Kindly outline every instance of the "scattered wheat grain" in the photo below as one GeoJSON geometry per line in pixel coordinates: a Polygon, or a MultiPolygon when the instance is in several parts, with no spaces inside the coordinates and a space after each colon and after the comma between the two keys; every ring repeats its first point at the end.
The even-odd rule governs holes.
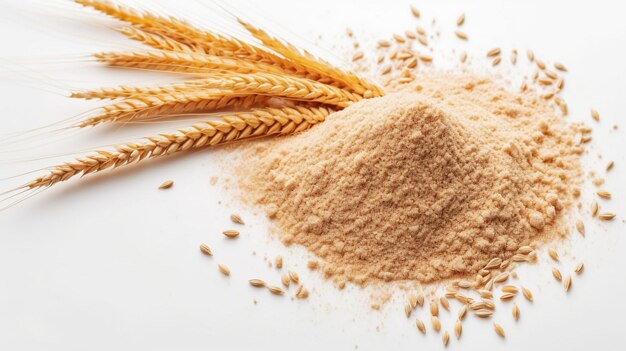
{"type": "Polygon", "coordinates": [[[466,317],[468,309],[468,307],[467,305],[463,305],[459,311],[458,314],[458,319],[462,321],[466,317]]]}
{"type": "Polygon", "coordinates": [[[562,64],[558,62],[555,62],[554,65],[555,68],[560,71],[566,72],[567,70],[567,68],[562,64]]]}
{"type": "Polygon", "coordinates": [[[226,266],[222,264],[218,264],[218,268],[220,272],[226,276],[230,276],[231,273],[229,268],[226,266]]]}
{"type": "Polygon", "coordinates": [[[504,338],[505,336],[505,332],[503,328],[499,324],[495,323],[494,324],[494,329],[497,335],[504,338]]]}
{"type": "Polygon", "coordinates": [[[240,235],[239,231],[235,230],[225,230],[227,231],[223,231],[223,235],[230,239],[232,239],[236,238],[240,235]]]}
{"type": "Polygon", "coordinates": [[[282,295],[286,292],[283,289],[277,286],[267,286],[268,290],[273,294],[276,295],[282,295]]]}
{"type": "Polygon", "coordinates": [[[552,270],[552,274],[554,278],[558,281],[562,281],[562,277],[561,273],[557,268],[553,267],[552,270]]]}
{"type": "Polygon", "coordinates": [[[454,32],[456,36],[460,39],[464,40],[468,40],[468,35],[465,33],[460,31],[456,31],[454,32]]]}
{"type": "Polygon", "coordinates": [[[299,275],[294,271],[289,271],[288,274],[290,279],[293,283],[298,284],[299,282],[299,275]]]}
{"type": "Polygon", "coordinates": [[[213,255],[211,250],[209,246],[205,244],[201,244],[200,247],[201,252],[206,255],[208,256],[212,256],[213,255]]]}
{"type": "Polygon", "coordinates": [[[512,314],[514,319],[517,321],[519,318],[520,314],[520,310],[517,304],[515,302],[512,309],[512,314]]]}
{"type": "Polygon", "coordinates": [[[431,322],[433,329],[437,332],[439,332],[441,329],[441,323],[438,317],[436,316],[432,316],[431,318],[431,322]]]}
{"type": "Polygon", "coordinates": [[[576,228],[580,235],[581,234],[583,237],[585,234],[585,227],[583,222],[579,219],[576,222],[576,228]]]}
{"type": "Polygon", "coordinates": [[[574,270],[576,274],[581,274],[583,272],[584,268],[584,264],[585,263],[581,262],[575,267],[575,270],[574,270]]]}
{"type": "Polygon", "coordinates": [[[240,224],[245,224],[240,215],[236,214],[232,214],[231,213],[230,218],[233,223],[240,224]]]}
{"type": "Polygon", "coordinates": [[[164,182],[159,186],[159,189],[163,190],[164,189],[168,189],[172,187],[174,183],[172,180],[168,180],[164,182]]]}
{"type": "Polygon", "coordinates": [[[565,291],[568,292],[570,289],[572,282],[572,277],[573,276],[569,275],[564,279],[564,283],[563,281],[565,291]]]}
{"type": "Polygon", "coordinates": [[[457,18],[456,22],[457,26],[462,26],[464,24],[465,20],[465,15],[464,13],[462,14],[457,18]]]}
{"type": "Polygon", "coordinates": [[[487,57],[494,57],[500,55],[501,51],[501,49],[499,48],[493,48],[487,52],[487,57]]]}
{"type": "Polygon", "coordinates": [[[420,12],[416,7],[412,6],[411,5],[411,9],[412,15],[416,18],[420,18],[420,12]]]}
{"type": "Polygon", "coordinates": [[[591,109],[591,114],[592,118],[596,121],[599,121],[600,119],[599,113],[594,109],[591,109]]]}
{"type": "MultiPolygon", "coordinates": [[[[283,265],[283,260],[282,256],[278,255],[275,259],[275,265],[277,269],[282,269],[283,265]]],[[[309,263],[312,262],[314,261],[309,261],[309,263]]],[[[310,264],[309,267],[310,268],[311,268],[310,264]]]]}
{"type": "Polygon", "coordinates": [[[449,342],[449,333],[448,331],[444,331],[443,335],[442,336],[442,341],[445,347],[446,346],[447,346],[449,342]]]}
{"type": "Polygon", "coordinates": [[[600,220],[607,221],[612,220],[614,219],[616,215],[614,213],[610,213],[609,212],[605,213],[601,213],[598,217],[600,220]]]}
{"type": "Polygon", "coordinates": [[[421,320],[417,319],[416,320],[416,325],[418,329],[418,330],[424,334],[426,333],[426,328],[424,324],[421,320]]]}
{"type": "Polygon", "coordinates": [[[522,287],[522,292],[524,296],[528,301],[532,302],[534,297],[533,296],[532,292],[528,289],[524,287],[522,287]]]}

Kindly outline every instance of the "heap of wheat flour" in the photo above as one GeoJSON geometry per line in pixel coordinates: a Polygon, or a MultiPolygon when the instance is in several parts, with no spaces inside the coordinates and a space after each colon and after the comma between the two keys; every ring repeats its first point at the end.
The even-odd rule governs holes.
{"type": "Polygon", "coordinates": [[[240,185],[246,201],[263,208],[276,225],[284,243],[302,245],[319,257],[325,275],[339,282],[350,281],[362,284],[379,280],[416,280],[426,283],[456,277],[472,276],[494,257],[510,258],[520,246],[560,237],[567,233],[566,213],[576,195],[580,170],[579,159],[581,126],[568,124],[540,99],[509,92],[488,79],[469,76],[442,76],[422,85],[420,93],[400,93],[363,101],[330,116],[327,121],[302,134],[247,146],[240,169],[240,185]]]}

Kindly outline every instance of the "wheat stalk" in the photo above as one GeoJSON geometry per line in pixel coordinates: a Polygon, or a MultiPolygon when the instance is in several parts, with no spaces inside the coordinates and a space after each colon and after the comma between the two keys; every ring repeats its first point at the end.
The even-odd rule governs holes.
{"type": "Polygon", "coordinates": [[[123,144],[115,147],[111,150],[102,150],[81,158],[50,168],[49,173],[26,184],[24,188],[32,189],[51,186],[59,182],[67,180],[79,174],[85,175],[138,162],[144,159],[169,155],[178,152],[207,146],[211,146],[246,139],[279,134],[288,134],[295,133],[308,129],[313,125],[323,121],[333,111],[324,107],[310,107],[299,106],[292,108],[265,108],[223,116],[217,120],[200,123],[188,128],[152,137],[148,137],[140,142],[123,144]]]}

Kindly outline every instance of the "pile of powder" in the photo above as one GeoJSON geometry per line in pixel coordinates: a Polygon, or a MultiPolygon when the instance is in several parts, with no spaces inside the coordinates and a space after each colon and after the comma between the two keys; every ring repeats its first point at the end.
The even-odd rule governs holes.
{"type": "Polygon", "coordinates": [[[419,89],[419,93],[398,93],[363,101],[332,115],[323,123],[299,135],[244,146],[244,160],[238,168],[244,200],[263,208],[276,226],[284,244],[300,244],[320,258],[325,275],[338,282],[349,281],[361,284],[377,281],[415,280],[426,283],[452,278],[473,276],[492,258],[509,259],[520,246],[561,238],[568,233],[567,212],[577,194],[580,172],[581,136],[587,131],[582,126],[568,123],[554,113],[547,103],[529,93],[523,94],[512,93],[489,79],[467,75],[440,74],[431,76],[419,89]]]}

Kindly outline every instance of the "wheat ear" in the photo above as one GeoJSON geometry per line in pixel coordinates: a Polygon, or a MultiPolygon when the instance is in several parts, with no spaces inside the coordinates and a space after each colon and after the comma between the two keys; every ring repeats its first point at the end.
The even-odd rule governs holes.
{"type": "Polygon", "coordinates": [[[355,92],[366,98],[384,95],[382,90],[378,87],[351,73],[344,72],[328,63],[325,62],[305,51],[301,51],[295,47],[270,36],[264,31],[238,18],[239,23],[264,45],[287,58],[293,61],[301,64],[310,70],[324,76],[329,76],[340,81],[349,87],[355,92]]]}
{"type": "Polygon", "coordinates": [[[309,54],[301,55],[297,49],[290,45],[288,46],[270,37],[262,31],[244,22],[245,26],[265,44],[271,49],[286,57],[287,59],[235,38],[220,36],[197,28],[187,23],[172,17],[166,19],[146,12],[141,12],[103,0],[74,0],[80,4],[90,7],[125,22],[130,23],[142,29],[171,39],[197,49],[201,49],[208,54],[238,58],[253,62],[264,63],[281,68],[288,73],[335,86],[341,88],[347,88],[368,98],[382,95],[380,88],[365,81],[352,74],[345,73],[329,64],[319,62],[309,54]]]}
{"type": "Polygon", "coordinates": [[[203,122],[175,132],[147,138],[140,142],[123,144],[115,147],[111,150],[97,151],[87,156],[50,168],[48,174],[29,182],[23,187],[31,189],[51,186],[59,182],[67,180],[79,174],[85,175],[98,172],[110,168],[115,168],[150,158],[168,155],[181,151],[251,138],[280,134],[290,134],[305,130],[315,124],[323,121],[333,111],[324,107],[309,107],[299,106],[294,108],[269,108],[255,109],[249,112],[237,113],[220,117],[218,120],[203,122]]]}
{"type": "Polygon", "coordinates": [[[112,52],[100,53],[93,55],[97,60],[112,66],[143,69],[181,72],[195,74],[208,74],[213,73],[217,70],[244,73],[265,72],[279,74],[286,74],[280,67],[258,62],[251,62],[241,59],[204,54],[189,52],[157,51],[150,51],[148,52],[112,52]]]}
{"type": "Polygon", "coordinates": [[[263,73],[253,74],[229,74],[205,80],[197,80],[198,85],[190,88],[181,87],[178,91],[158,94],[135,95],[123,100],[103,107],[103,112],[85,120],[77,126],[81,127],[94,126],[101,123],[145,118],[165,114],[159,107],[172,104],[198,102],[204,100],[211,100],[228,96],[257,95],[264,95],[302,101],[317,102],[345,108],[363,97],[338,88],[302,78],[281,76],[263,73]]]}
{"type": "Polygon", "coordinates": [[[199,49],[175,40],[167,36],[148,32],[132,26],[128,26],[117,30],[130,39],[138,41],[153,48],[161,50],[180,52],[204,52],[199,49]]]}

